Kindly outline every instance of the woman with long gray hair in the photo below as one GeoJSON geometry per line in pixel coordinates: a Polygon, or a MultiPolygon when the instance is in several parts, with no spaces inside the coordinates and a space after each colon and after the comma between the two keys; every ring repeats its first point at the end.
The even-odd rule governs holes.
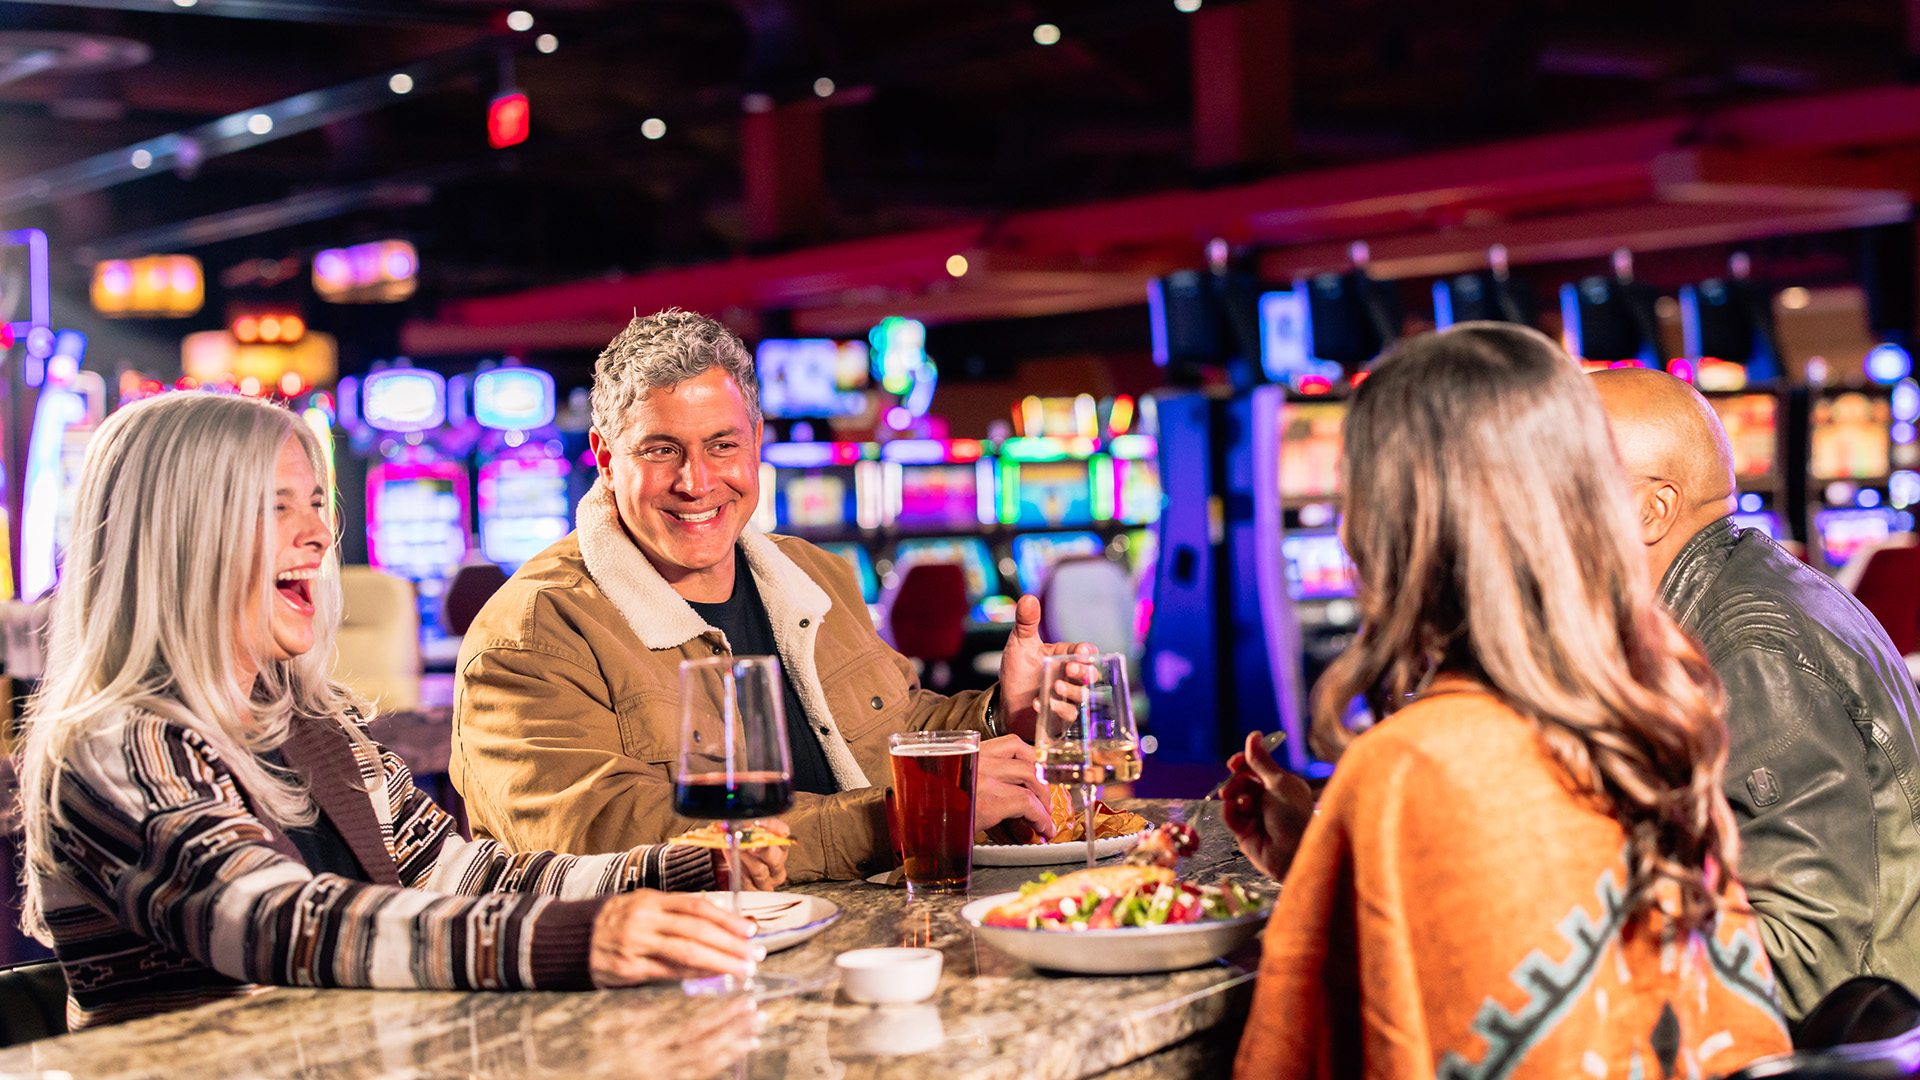
{"type": "MultiPolygon", "coordinates": [[[[668,844],[595,857],[506,852],[493,843],[463,841],[452,819],[414,786],[406,765],[368,737],[365,706],[328,674],[340,603],[324,447],[290,411],[244,397],[178,392],[122,409],[103,423],[87,453],[52,618],[47,677],[30,710],[21,765],[27,856],[24,928],[54,948],[69,978],[71,1026],[92,1026],[283,985],[511,990],[619,985],[660,977],[748,971],[759,954],[749,924],[696,897],[657,892],[715,887],[720,871],[710,850],[668,844]]],[[[763,881],[782,877],[778,847],[755,853],[763,881]]]]}
{"type": "Polygon", "coordinates": [[[1734,874],[1737,834],[1720,786],[1726,748],[1721,687],[1703,657],[1656,603],[1604,412],[1581,370],[1543,334],[1508,324],[1470,323],[1409,339],[1382,356],[1354,395],[1343,431],[1343,536],[1359,584],[1360,634],[1315,687],[1315,743],[1339,764],[1314,814],[1303,784],[1282,774],[1254,739],[1232,763],[1226,818],[1255,862],[1286,883],[1268,928],[1253,1010],[1239,1049],[1236,1076],[1609,1077],[1727,1074],[1758,1055],[1788,1049],[1767,957],[1734,874]],[[1378,722],[1356,737],[1345,721],[1356,698],[1378,722]]]}

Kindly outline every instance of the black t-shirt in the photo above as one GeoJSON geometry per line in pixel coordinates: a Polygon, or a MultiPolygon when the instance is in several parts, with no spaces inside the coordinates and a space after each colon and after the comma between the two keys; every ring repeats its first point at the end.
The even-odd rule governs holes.
{"type": "MultiPolygon", "coordinates": [[[[313,874],[330,873],[361,883],[371,881],[341,833],[324,813],[320,813],[313,825],[286,828],[286,834],[300,854],[305,865],[313,874]]],[[[281,751],[276,749],[259,753],[260,758],[283,770],[288,768],[281,751]]]]}
{"type": "MultiPolygon", "coordinates": [[[[688,603],[701,618],[724,634],[735,656],[778,656],[770,620],[744,555],[736,546],[735,586],[731,598],[721,603],[688,603]]],[[[786,727],[793,769],[793,790],[818,794],[834,794],[838,789],[822,747],[793,686],[792,677],[781,664],[786,727]]]]}

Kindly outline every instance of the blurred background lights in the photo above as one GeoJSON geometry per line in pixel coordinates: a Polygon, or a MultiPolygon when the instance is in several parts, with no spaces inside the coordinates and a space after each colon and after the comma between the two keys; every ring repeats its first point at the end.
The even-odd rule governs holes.
{"type": "Polygon", "coordinates": [[[1912,358],[1906,349],[1894,343],[1882,343],[1869,351],[1865,359],[1865,370],[1869,378],[1883,385],[1895,384],[1913,373],[1912,358]]]}
{"type": "Polygon", "coordinates": [[[813,84],[814,93],[819,97],[824,98],[830,97],[835,91],[836,85],[832,79],[824,76],[815,80],[813,84]]]}
{"type": "Polygon", "coordinates": [[[534,24],[533,14],[525,10],[513,10],[507,17],[506,22],[509,29],[518,32],[524,32],[531,29],[534,24]]]}
{"type": "Polygon", "coordinates": [[[1198,11],[1202,5],[1202,0],[1174,0],[1174,5],[1177,10],[1183,13],[1193,13],[1198,11]]]}
{"type": "Polygon", "coordinates": [[[128,260],[105,260],[95,264],[89,297],[96,312],[109,316],[183,317],[198,313],[204,301],[204,282],[202,266],[196,257],[184,255],[157,255],[128,260]]]}
{"type": "Polygon", "coordinates": [[[543,33],[536,40],[535,45],[537,50],[543,54],[551,54],[558,50],[559,44],[557,36],[551,33],[543,33]]]}
{"type": "Polygon", "coordinates": [[[1892,442],[1899,445],[1907,445],[1916,441],[1916,429],[1915,424],[1903,421],[1894,423],[1889,429],[1889,436],[1892,442]]]}
{"type": "Polygon", "coordinates": [[[388,81],[389,88],[393,93],[403,95],[409,93],[414,87],[414,80],[409,74],[402,72],[391,76],[388,81]]]}
{"type": "Polygon", "coordinates": [[[1739,506],[1741,511],[1750,513],[1762,511],[1764,505],[1764,499],[1759,493],[1749,492],[1741,495],[1739,499],[1739,506]]]}
{"type": "Polygon", "coordinates": [[[966,257],[960,254],[954,254],[946,260],[946,269],[950,276],[957,278],[963,276],[968,272],[969,263],[966,257]]]}
{"type": "Polygon", "coordinates": [[[666,123],[658,117],[645,119],[641,126],[641,135],[650,140],[657,140],[663,137],[666,132],[666,123]]]}
{"type": "Polygon", "coordinates": [[[1792,310],[1806,309],[1812,299],[1809,289],[1797,286],[1784,289],[1779,295],[1779,302],[1781,307],[1792,310]]]}
{"type": "Polygon", "coordinates": [[[1049,23],[1042,23],[1035,27],[1032,34],[1034,41],[1039,44],[1049,46],[1058,42],[1061,38],[1061,31],[1057,25],[1049,23]]]}
{"type": "Polygon", "coordinates": [[[387,303],[406,299],[416,290],[419,265],[418,253],[413,244],[404,240],[387,240],[322,251],[314,256],[312,278],[314,290],[323,300],[333,303],[387,303]]]}
{"type": "Polygon", "coordinates": [[[1856,496],[1856,505],[1866,508],[1874,508],[1880,505],[1881,495],[1877,488],[1865,487],[1859,490],[1856,496]]]}
{"type": "Polygon", "coordinates": [[[1896,508],[1904,508],[1920,502],[1920,472],[1903,470],[1894,472],[1889,479],[1889,503],[1896,508]]]}
{"type": "Polygon", "coordinates": [[[130,163],[137,169],[148,169],[152,163],[152,155],[147,149],[136,149],[130,156],[130,163]]]}
{"type": "Polygon", "coordinates": [[[1894,387],[1891,397],[1891,411],[1894,419],[1904,421],[1920,420],[1920,383],[1907,378],[1894,387]]]}
{"type": "Polygon", "coordinates": [[[263,136],[270,133],[273,128],[273,119],[265,113],[255,113],[248,117],[246,124],[247,130],[253,134],[263,136]]]}

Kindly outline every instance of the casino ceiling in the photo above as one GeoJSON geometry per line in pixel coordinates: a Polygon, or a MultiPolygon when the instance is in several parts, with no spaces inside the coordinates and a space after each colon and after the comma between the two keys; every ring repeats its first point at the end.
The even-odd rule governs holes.
{"type": "Polygon", "coordinates": [[[1193,0],[548,0],[526,3],[531,29],[505,5],[445,0],[0,0],[0,228],[43,227],[63,254],[55,269],[66,290],[83,290],[88,257],[171,249],[199,254],[213,277],[246,260],[308,255],[323,246],[404,235],[423,253],[418,313],[441,302],[831,242],[992,220],[1021,212],[1176,189],[1216,187],[1266,176],[1789,96],[1900,82],[1913,74],[1907,6],[1897,0],[1646,2],[1327,0],[1294,3],[1279,47],[1241,62],[1271,65],[1292,96],[1287,152],[1259,163],[1195,164],[1193,0]],[[755,230],[743,190],[743,117],[801,102],[819,114],[820,212],[803,230],[755,230]],[[504,150],[488,146],[488,102],[510,84],[530,100],[531,137],[504,150]],[[271,130],[217,132],[220,120],[280,107],[271,130]],[[124,164],[138,143],[186,134],[144,168],[124,164]]]}

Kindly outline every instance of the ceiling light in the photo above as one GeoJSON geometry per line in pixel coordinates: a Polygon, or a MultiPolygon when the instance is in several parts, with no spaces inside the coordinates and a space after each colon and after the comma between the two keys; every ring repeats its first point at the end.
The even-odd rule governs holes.
{"type": "Polygon", "coordinates": [[[955,254],[946,259],[946,270],[951,276],[956,278],[964,276],[968,272],[969,264],[965,256],[960,254],[955,254]]]}
{"type": "Polygon", "coordinates": [[[247,130],[253,134],[263,136],[271,132],[274,123],[272,117],[264,113],[255,113],[248,117],[246,124],[247,130]]]}
{"type": "Polygon", "coordinates": [[[130,163],[137,169],[145,170],[152,165],[152,153],[145,149],[136,149],[130,156],[130,163]]]}
{"type": "Polygon", "coordinates": [[[559,45],[556,35],[549,33],[544,33],[536,39],[536,49],[543,54],[550,54],[556,51],[559,45]]]}
{"type": "Polygon", "coordinates": [[[664,121],[658,118],[648,118],[641,124],[641,132],[644,137],[650,140],[657,140],[663,137],[666,132],[666,125],[664,121]]]}
{"type": "Polygon", "coordinates": [[[1198,11],[1202,5],[1202,0],[1174,0],[1174,5],[1177,10],[1183,13],[1192,13],[1198,11]]]}
{"type": "Polygon", "coordinates": [[[182,8],[189,8],[194,6],[199,0],[173,0],[175,5],[182,8]]]}
{"type": "Polygon", "coordinates": [[[389,88],[393,93],[403,95],[409,93],[414,87],[414,79],[408,74],[403,72],[392,75],[388,81],[389,88]]]}
{"type": "Polygon", "coordinates": [[[514,10],[507,17],[506,22],[509,29],[519,32],[530,30],[534,24],[534,18],[530,12],[523,10],[514,10]]]}
{"type": "Polygon", "coordinates": [[[1061,31],[1056,25],[1049,23],[1042,23],[1035,27],[1032,35],[1035,42],[1042,45],[1051,45],[1057,43],[1061,37],[1061,31]]]}
{"type": "Polygon", "coordinates": [[[833,79],[826,77],[820,77],[813,82],[813,90],[818,97],[825,98],[829,97],[834,93],[836,88],[833,79]]]}
{"type": "Polygon", "coordinates": [[[1795,287],[1784,289],[1779,295],[1779,302],[1783,308],[1794,310],[1803,309],[1810,305],[1811,298],[1810,291],[1803,287],[1795,287]]]}

